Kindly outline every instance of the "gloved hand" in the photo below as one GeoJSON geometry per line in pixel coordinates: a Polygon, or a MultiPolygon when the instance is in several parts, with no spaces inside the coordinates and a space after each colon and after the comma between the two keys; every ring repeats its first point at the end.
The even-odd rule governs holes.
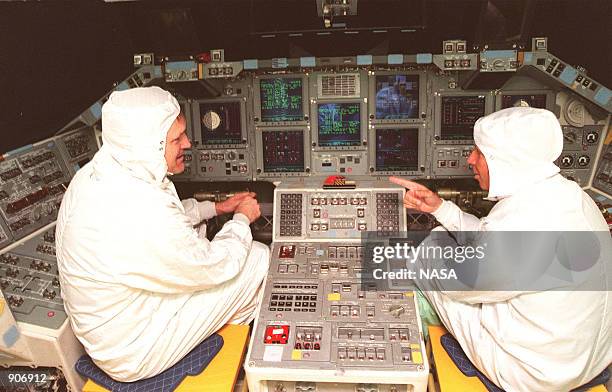
{"type": "Polygon", "coordinates": [[[215,203],[215,207],[217,215],[222,215],[222,214],[235,212],[239,204],[247,198],[253,198],[257,195],[253,192],[240,192],[222,202],[215,203]]]}

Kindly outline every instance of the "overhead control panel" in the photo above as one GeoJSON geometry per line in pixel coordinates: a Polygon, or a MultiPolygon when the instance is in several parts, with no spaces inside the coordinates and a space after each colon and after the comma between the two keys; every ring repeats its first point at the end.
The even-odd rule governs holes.
{"type": "Polygon", "coordinates": [[[612,93],[607,87],[602,85],[584,73],[573,67],[547,51],[538,50],[540,51],[529,52],[525,54],[523,64],[533,66],[529,71],[539,71],[529,73],[540,80],[552,81],[570,89],[574,93],[597,105],[608,112],[612,112],[612,93]]]}

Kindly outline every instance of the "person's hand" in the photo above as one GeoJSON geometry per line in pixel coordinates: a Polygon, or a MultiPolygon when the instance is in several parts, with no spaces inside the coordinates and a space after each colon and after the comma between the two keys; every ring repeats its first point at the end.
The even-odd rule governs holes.
{"type": "Polygon", "coordinates": [[[250,223],[252,223],[259,218],[261,214],[259,205],[256,199],[249,197],[245,197],[237,206],[234,212],[243,214],[249,219],[250,223]]]}
{"type": "Polygon", "coordinates": [[[229,198],[221,202],[215,203],[215,208],[218,216],[223,214],[234,212],[240,203],[247,198],[253,198],[257,195],[253,192],[240,192],[229,198]]]}
{"type": "Polygon", "coordinates": [[[405,195],[403,201],[404,206],[409,209],[415,209],[422,212],[431,213],[435,211],[442,203],[442,199],[434,192],[433,192],[426,187],[418,183],[400,178],[396,177],[389,177],[389,180],[393,183],[397,184],[406,188],[405,195]]]}

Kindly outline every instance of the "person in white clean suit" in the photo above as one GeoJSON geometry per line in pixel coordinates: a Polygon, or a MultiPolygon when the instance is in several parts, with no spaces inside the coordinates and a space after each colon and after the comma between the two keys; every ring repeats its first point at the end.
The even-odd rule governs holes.
{"type": "Polygon", "coordinates": [[[253,193],[241,193],[221,203],[201,202],[191,199],[181,202],[168,175],[184,171],[184,150],[190,146],[179,104],[169,92],[157,87],[148,87],[112,93],[102,109],[102,131],[103,145],[91,162],[78,171],[69,186],[61,204],[56,227],[57,256],[62,293],[73,331],[95,363],[115,380],[126,382],[154,376],[176,363],[198,344],[227,323],[249,323],[260,300],[262,284],[269,266],[269,249],[264,245],[253,241],[249,224],[260,216],[259,206],[253,193]],[[205,230],[196,226],[217,214],[234,212],[233,219],[227,222],[211,242],[205,238],[205,230]]]}
{"type": "MultiPolygon", "coordinates": [[[[604,289],[597,291],[575,290],[519,291],[449,291],[432,289],[425,281],[416,282],[438,314],[445,327],[454,335],[469,358],[490,380],[507,391],[567,391],[588,382],[604,370],[612,361],[612,301],[609,284],[610,280],[609,259],[612,255],[607,254],[608,262],[596,265],[600,270],[590,278],[598,282],[586,282],[604,289]]],[[[460,210],[458,206],[417,183],[392,176],[390,180],[407,188],[404,203],[405,207],[433,214],[446,230],[454,232],[513,231],[582,231],[603,232],[605,242],[610,240],[607,224],[593,201],[577,184],[562,177],[554,163],[563,149],[563,138],[560,125],[552,112],[533,108],[509,108],[479,119],[474,126],[475,147],[468,160],[481,188],[488,191],[488,198],[497,202],[488,215],[481,219],[460,210]]]]}

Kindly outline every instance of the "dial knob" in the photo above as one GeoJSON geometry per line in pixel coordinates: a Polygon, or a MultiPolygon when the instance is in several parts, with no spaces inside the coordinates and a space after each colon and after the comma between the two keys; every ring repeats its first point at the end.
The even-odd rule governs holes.
{"type": "Polygon", "coordinates": [[[573,163],[574,160],[572,156],[571,155],[567,155],[561,158],[561,165],[564,167],[570,167],[573,163]]]}
{"type": "Polygon", "coordinates": [[[587,156],[585,155],[578,157],[578,165],[582,167],[586,166],[589,164],[590,160],[591,159],[587,156]]]}
{"type": "Polygon", "coordinates": [[[586,136],[586,140],[589,144],[593,144],[597,142],[598,138],[598,133],[594,132],[589,132],[586,136]]]}

